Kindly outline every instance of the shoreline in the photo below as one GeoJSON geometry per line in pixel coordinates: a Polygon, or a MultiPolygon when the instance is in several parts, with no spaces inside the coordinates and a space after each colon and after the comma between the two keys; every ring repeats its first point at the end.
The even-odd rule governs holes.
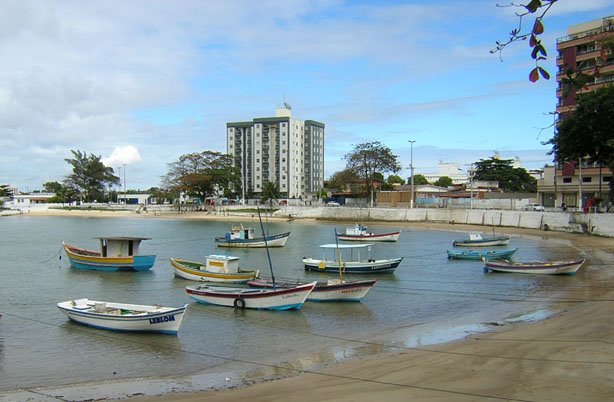
{"type": "MultiPolygon", "coordinates": [[[[583,268],[599,274],[594,286],[572,292],[567,289],[563,300],[559,294],[549,295],[549,313],[493,323],[486,334],[481,332],[416,347],[374,347],[373,353],[360,353],[340,361],[335,360],[289,370],[302,373],[279,377],[279,370],[272,370],[273,376],[262,375],[244,382],[225,381],[236,372],[202,373],[201,380],[212,384],[203,391],[179,392],[181,381],[190,381],[190,376],[179,378],[146,379],[122,382],[92,383],[31,390],[41,395],[62,395],[66,398],[70,391],[86,393],[97,388],[103,396],[105,389],[126,390],[123,398],[138,401],[228,401],[249,399],[306,401],[321,400],[346,400],[361,401],[387,399],[392,402],[412,399],[429,401],[514,400],[602,401],[614,394],[614,324],[611,319],[614,303],[612,288],[614,281],[614,251],[610,239],[585,235],[506,227],[497,229],[513,235],[559,240],[573,245],[587,254],[589,261],[583,268]],[[128,390],[139,381],[142,385],[161,390],[162,395],[146,396],[128,390]]],[[[25,215],[59,215],[63,216],[222,220],[248,220],[253,218],[236,215],[220,216],[199,213],[167,214],[159,216],[137,215],[132,212],[82,211],[44,211],[25,215]]],[[[462,231],[476,230],[476,225],[397,222],[376,222],[381,225],[430,230],[462,231]]],[[[442,325],[433,325],[432,333],[437,336],[442,325]]],[[[462,333],[475,330],[458,325],[462,333]]],[[[460,317],[458,321],[467,323],[467,317],[460,317]]],[[[118,399],[106,394],[102,399],[118,399]]],[[[7,396],[12,393],[0,394],[0,400],[7,396]]],[[[287,217],[270,220],[288,221],[287,217]]],[[[32,393],[27,392],[20,395],[32,397],[32,393]]],[[[317,220],[298,218],[302,222],[317,220]]]]}

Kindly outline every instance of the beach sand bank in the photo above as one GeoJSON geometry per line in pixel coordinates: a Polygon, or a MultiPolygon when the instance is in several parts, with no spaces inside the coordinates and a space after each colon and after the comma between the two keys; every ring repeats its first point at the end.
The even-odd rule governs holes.
{"type": "MultiPolygon", "coordinates": [[[[376,355],[360,356],[323,367],[317,367],[285,378],[264,382],[254,379],[255,384],[227,390],[222,383],[214,390],[205,392],[173,393],[152,397],[133,396],[130,400],[142,402],[179,401],[392,401],[418,401],[603,401],[614,400],[614,240],[602,237],[510,228],[497,228],[498,232],[521,236],[537,236],[568,241],[589,261],[580,269],[594,271],[597,279],[586,286],[563,292],[554,291],[548,296],[557,307],[555,315],[533,322],[528,321],[496,323],[493,332],[473,334],[461,341],[411,348],[396,349],[384,348],[376,355]]],[[[476,227],[462,225],[385,223],[402,227],[459,231],[480,230],[476,227]]],[[[44,215],[152,217],[121,212],[93,212],[49,211],[44,215]]],[[[158,217],[172,219],[216,219],[237,221],[237,216],[232,217],[189,213],[158,217]]]]}

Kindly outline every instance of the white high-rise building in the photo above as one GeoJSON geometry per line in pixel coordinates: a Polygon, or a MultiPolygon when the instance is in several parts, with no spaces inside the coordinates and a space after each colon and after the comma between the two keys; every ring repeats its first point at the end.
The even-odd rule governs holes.
{"type": "Polygon", "coordinates": [[[260,194],[267,182],[273,182],[278,184],[280,192],[289,198],[306,198],[317,194],[323,186],[324,164],[324,124],[313,120],[300,120],[292,117],[291,108],[286,104],[284,108],[276,109],[276,117],[255,118],[251,121],[227,123],[227,153],[234,156],[234,163],[240,170],[244,193],[250,192],[260,194]]]}

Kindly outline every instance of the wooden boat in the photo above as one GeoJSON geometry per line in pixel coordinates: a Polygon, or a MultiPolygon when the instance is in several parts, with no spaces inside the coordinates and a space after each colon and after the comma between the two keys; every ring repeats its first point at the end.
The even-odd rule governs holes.
{"type": "Polygon", "coordinates": [[[457,240],[453,240],[453,246],[462,247],[477,247],[500,246],[507,246],[511,238],[510,236],[501,235],[499,236],[483,236],[478,233],[469,233],[469,239],[457,240]]]}
{"type": "MultiPolygon", "coordinates": [[[[346,281],[342,279],[332,279],[325,281],[317,281],[314,288],[308,296],[307,301],[323,302],[328,301],[354,301],[358,302],[362,300],[377,281],[373,280],[346,281]]],[[[247,282],[248,286],[255,288],[273,288],[272,282],[264,279],[259,279],[247,282]]],[[[306,282],[276,281],[276,286],[280,288],[293,287],[306,282]]]]}
{"type": "Polygon", "coordinates": [[[447,250],[448,258],[453,259],[481,260],[489,260],[506,259],[511,257],[517,250],[517,248],[512,249],[502,250],[471,250],[463,251],[451,250],[447,250]]]}
{"type": "Polygon", "coordinates": [[[316,282],[312,282],[306,284],[285,288],[237,288],[220,286],[198,285],[186,287],[186,291],[191,298],[201,303],[232,307],[239,309],[249,308],[252,309],[281,310],[300,309],[315,286],[316,282]]]}
{"type": "MultiPolygon", "coordinates": [[[[186,291],[190,297],[199,302],[224,306],[232,307],[240,309],[248,308],[255,309],[278,310],[300,309],[315,286],[316,282],[307,283],[285,288],[278,288],[275,284],[275,280],[274,273],[269,251],[267,237],[262,237],[266,249],[270,270],[273,285],[272,288],[237,288],[203,285],[186,287],[186,291]]],[[[259,208],[258,215],[261,229],[263,236],[265,236],[259,208]]]]}
{"type": "Polygon", "coordinates": [[[371,258],[371,248],[373,244],[368,243],[364,244],[326,244],[318,246],[322,249],[322,259],[310,258],[305,258],[302,260],[307,271],[339,273],[340,267],[344,274],[385,273],[394,271],[403,259],[403,257],[376,260],[371,258]],[[340,257],[334,258],[327,258],[326,254],[327,250],[339,250],[349,255],[341,261],[340,257]],[[368,258],[361,258],[360,253],[366,251],[368,258]]]}
{"type": "Polygon", "coordinates": [[[223,237],[219,237],[215,238],[215,241],[219,247],[253,248],[264,248],[266,242],[268,247],[283,247],[288,239],[290,232],[272,235],[264,235],[261,237],[255,237],[253,228],[249,227],[245,227],[242,225],[232,227],[230,231],[223,237]]]}
{"type": "Polygon", "coordinates": [[[140,305],[95,301],[84,298],[57,303],[58,308],[67,315],[69,319],[82,324],[97,328],[117,331],[140,332],[154,332],[172,334],[177,334],[189,304],[179,308],[156,306],[140,305]]]}
{"type": "Polygon", "coordinates": [[[336,235],[339,240],[346,241],[372,241],[395,242],[399,239],[400,231],[391,232],[387,233],[376,234],[368,231],[367,227],[361,224],[357,224],[353,227],[346,228],[345,234],[337,233],[336,235]]]}
{"type": "Polygon", "coordinates": [[[535,274],[544,274],[555,275],[559,274],[566,275],[574,275],[585,261],[584,259],[575,259],[577,260],[558,261],[542,262],[544,261],[524,262],[486,262],[484,270],[487,272],[489,271],[498,272],[511,272],[535,274]]]}
{"type": "Polygon", "coordinates": [[[228,283],[245,283],[258,277],[259,275],[259,270],[242,270],[239,266],[239,257],[220,255],[210,255],[206,257],[205,262],[197,262],[174,258],[169,258],[174,271],[175,276],[181,277],[185,279],[197,281],[228,283]]]}
{"type": "Polygon", "coordinates": [[[151,269],[155,262],[156,255],[139,255],[139,245],[142,240],[147,240],[150,238],[138,237],[97,237],[100,242],[100,251],[94,251],[80,248],[63,243],[63,247],[69,259],[71,266],[78,269],[84,269],[108,271],[117,271],[126,270],[143,271],[151,269]]]}

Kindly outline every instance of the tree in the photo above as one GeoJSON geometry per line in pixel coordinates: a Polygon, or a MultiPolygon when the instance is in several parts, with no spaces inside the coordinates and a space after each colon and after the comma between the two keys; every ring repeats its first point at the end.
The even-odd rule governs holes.
{"type": "Polygon", "coordinates": [[[391,172],[395,173],[401,170],[401,166],[396,155],[394,155],[390,149],[377,141],[375,142],[365,143],[359,144],[354,147],[353,151],[345,155],[346,164],[346,168],[355,172],[360,179],[365,179],[367,190],[370,193],[373,188],[373,180],[376,173],[381,174],[387,172],[391,172]]]}
{"type": "Polygon", "coordinates": [[[405,180],[399,176],[397,175],[389,175],[387,180],[388,184],[392,185],[397,184],[403,185],[405,184],[405,180]]]}
{"type": "Polygon", "coordinates": [[[492,157],[486,160],[482,159],[478,162],[475,162],[475,171],[472,180],[494,181],[498,181],[499,187],[505,192],[537,192],[537,183],[536,179],[529,175],[525,168],[513,168],[513,160],[501,159],[497,157],[492,157]]]}
{"type": "Polygon", "coordinates": [[[272,208],[272,203],[281,197],[281,195],[278,184],[274,182],[268,181],[263,186],[261,197],[263,203],[268,202],[272,208]]]}
{"type": "Polygon", "coordinates": [[[448,187],[452,186],[453,182],[451,178],[447,176],[442,176],[433,184],[440,187],[448,187]]]}
{"type": "MultiPolygon", "coordinates": [[[[420,174],[416,174],[414,177],[414,182],[413,180],[414,185],[425,185],[429,184],[428,181],[424,175],[420,174]]],[[[410,183],[411,181],[411,176],[410,178],[410,183]]]]}
{"type": "Polygon", "coordinates": [[[0,185],[0,197],[7,197],[11,196],[13,192],[9,185],[8,185],[2,184],[4,185],[0,185]]]}
{"type": "MultiPolygon", "coordinates": [[[[552,145],[552,149],[549,153],[554,155],[558,161],[576,161],[581,158],[588,156],[590,162],[596,162],[602,166],[606,166],[614,173],[614,86],[610,85],[590,92],[579,94],[575,110],[561,121],[555,134],[546,144],[552,145]]],[[[614,200],[614,184],[611,179],[609,184],[610,200],[614,200]]]]}
{"type": "Polygon", "coordinates": [[[233,191],[240,192],[241,188],[241,180],[239,170],[233,166],[233,159],[231,155],[213,151],[204,151],[199,153],[191,153],[180,156],[178,160],[168,164],[169,172],[162,179],[163,185],[167,190],[177,192],[185,191],[188,195],[202,197],[203,199],[219,190],[223,191],[225,195],[230,195],[233,191]]]}
{"type": "Polygon", "coordinates": [[[515,42],[529,39],[529,45],[531,49],[531,58],[535,60],[536,67],[530,71],[529,78],[531,82],[535,82],[539,79],[540,75],[546,80],[550,78],[549,74],[544,68],[539,65],[540,62],[547,60],[547,51],[539,38],[540,35],[544,33],[543,19],[550,9],[558,0],[531,0],[525,4],[516,4],[512,3],[502,7],[516,7],[521,10],[515,14],[518,16],[518,26],[511,31],[507,40],[503,42],[496,40],[496,47],[489,52],[494,53],[499,53],[500,57],[504,48],[515,42]],[[534,20],[530,30],[526,30],[523,26],[523,18],[530,15],[537,15],[534,20]]]}
{"type": "Polygon", "coordinates": [[[326,184],[326,188],[331,189],[345,190],[349,186],[357,181],[359,177],[354,170],[350,169],[345,169],[339,172],[335,172],[327,182],[326,184]]]}
{"type": "Polygon", "coordinates": [[[85,199],[89,201],[102,200],[105,187],[111,185],[120,183],[119,177],[115,176],[111,167],[104,166],[101,160],[101,156],[92,154],[89,155],[85,152],[70,150],[74,157],[73,159],[65,159],[65,161],[71,165],[73,169],[73,173],[66,178],[65,187],[75,188],[79,192],[84,195],[85,199]]]}

